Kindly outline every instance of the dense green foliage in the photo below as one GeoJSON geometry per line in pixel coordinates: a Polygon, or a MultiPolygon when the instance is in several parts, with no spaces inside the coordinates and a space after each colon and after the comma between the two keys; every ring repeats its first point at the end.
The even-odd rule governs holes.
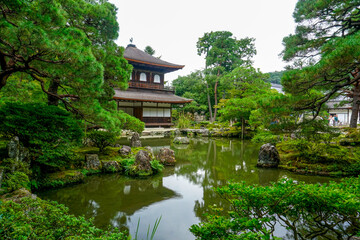
{"type": "Polygon", "coordinates": [[[286,72],[284,71],[276,71],[274,72],[269,72],[268,75],[269,73],[269,78],[264,81],[277,84],[281,84],[281,79],[283,75],[286,72]]]}
{"type": "Polygon", "coordinates": [[[69,113],[54,106],[49,106],[42,104],[29,104],[8,103],[0,107],[0,120],[2,124],[0,126],[0,133],[8,137],[12,137],[17,136],[23,145],[30,150],[31,163],[33,168],[37,166],[41,168],[57,168],[66,166],[71,158],[71,147],[75,144],[79,142],[83,135],[79,122],[73,119],[69,113]]]}
{"type": "Polygon", "coordinates": [[[106,131],[97,131],[95,130],[88,133],[87,136],[91,141],[91,142],[95,144],[96,147],[98,147],[100,152],[103,152],[104,148],[111,145],[112,144],[116,141],[116,136],[114,133],[106,131]]]}
{"type": "Polygon", "coordinates": [[[302,182],[284,179],[269,186],[265,186],[249,185],[244,182],[240,183],[231,183],[227,186],[216,189],[217,193],[231,204],[231,209],[227,212],[223,212],[221,208],[213,207],[215,214],[208,214],[207,221],[191,227],[191,232],[199,239],[275,239],[274,232],[275,228],[275,224],[279,224],[287,229],[289,232],[287,236],[292,239],[312,239],[320,236],[326,238],[346,239],[359,233],[360,229],[360,197],[359,192],[360,178],[346,179],[339,183],[331,183],[322,185],[316,184],[306,184],[302,182]]]}
{"type": "Polygon", "coordinates": [[[215,32],[205,33],[197,42],[198,55],[205,55],[206,64],[207,68],[213,69],[217,75],[219,71],[220,72],[229,72],[237,67],[250,64],[251,63],[251,59],[256,53],[254,42],[253,38],[236,39],[231,32],[225,31],[217,31],[215,32]]]}
{"type": "Polygon", "coordinates": [[[334,1],[310,0],[300,0],[297,4],[293,15],[297,26],[294,34],[288,36],[283,39],[284,46],[283,57],[285,61],[292,61],[291,71],[287,71],[284,75],[283,80],[283,85],[286,91],[296,96],[302,97],[296,102],[295,109],[300,110],[306,109],[313,111],[320,112],[322,105],[330,99],[341,95],[349,97],[352,101],[352,115],[350,123],[351,127],[356,128],[359,108],[360,80],[359,68],[360,52],[358,47],[360,44],[360,13],[358,0],[334,1]]]}
{"type": "Polygon", "coordinates": [[[253,38],[244,38],[239,40],[234,37],[232,33],[227,31],[218,31],[214,32],[206,33],[198,40],[197,45],[198,55],[205,55],[205,62],[206,60],[204,75],[205,75],[204,82],[206,86],[207,99],[210,118],[210,121],[216,121],[217,110],[216,106],[218,103],[219,80],[220,76],[233,70],[238,67],[252,64],[251,63],[251,59],[256,53],[253,38]],[[213,116],[212,112],[212,105],[210,96],[210,92],[213,88],[215,108],[213,116]]]}
{"type": "Polygon", "coordinates": [[[222,99],[219,105],[220,109],[219,111],[221,114],[223,119],[228,120],[239,120],[244,119],[248,120],[252,111],[257,109],[257,100],[263,98],[263,95],[270,91],[270,85],[264,82],[268,75],[264,74],[250,66],[247,67],[239,67],[235,69],[230,73],[222,77],[221,82],[223,86],[227,89],[226,99],[222,99]]]}
{"type": "Polygon", "coordinates": [[[68,214],[68,210],[65,206],[57,204],[58,203],[46,201],[39,199],[23,198],[18,202],[8,201],[4,202],[0,202],[0,235],[2,239],[125,239],[131,239],[127,236],[125,234],[115,230],[109,231],[104,231],[95,227],[89,220],[85,220],[84,217],[78,217],[68,214]]]}
{"type": "Polygon", "coordinates": [[[36,1],[21,0],[17,1],[0,1],[1,12],[0,17],[0,79],[1,99],[9,101],[26,99],[24,101],[43,101],[47,99],[48,104],[53,105],[61,104],[67,109],[86,119],[92,124],[98,125],[114,131],[124,128],[129,121],[133,121],[132,125],[141,123],[134,118],[128,118],[123,112],[117,112],[115,101],[111,101],[114,94],[114,87],[125,88],[132,68],[123,57],[123,48],[117,46],[114,41],[118,36],[119,27],[116,18],[116,7],[106,1],[78,1],[68,0],[36,1]],[[11,93],[26,94],[23,96],[15,96],[11,93]],[[14,89],[15,85],[19,90],[14,89]]]}
{"type": "MultiPolygon", "coordinates": [[[[196,71],[186,76],[180,76],[176,79],[172,81],[172,84],[175,88],[175,94],[183,97],[193,99],[192,103],[186,104],[182,107],[178,106],[179,105],[173,106],[177,109],[185,112],[196,113],[194,112],[200,113],[202,112],[208,114],[208,108],[207,106],[208,102],[207,98],[207,94],[204,88],[205,83],[203,77],[203,71],[196,71]]],[[[214,96],[213,91],[209,91],[211,104],[212,106],[214,103],[214,96]]]]}

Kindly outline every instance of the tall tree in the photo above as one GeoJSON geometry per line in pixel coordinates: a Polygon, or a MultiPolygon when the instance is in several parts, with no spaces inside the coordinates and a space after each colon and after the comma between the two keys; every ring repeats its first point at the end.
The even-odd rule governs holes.
{"type": "MultiPolygon", "coordinates": [[[[215,32],[205,33],[203,37],[199,38],[197,45],[198,55],[205,55],[206,65],[205,69],[207,74],[214,75],[217,77],[214,88],[215,104],[216,106],[218,102],[217,92],[219,80],[218,80],[221,75],[226,72],[230,72],[237,67],[251,63],[251,59],[256,53],[253,38],[244,38],[239,40],[235,38],[231,32],[225,31],[217,31],[215,32]]],[[[208,97],[208,102],[210,115],[212,121],[216,120],[217,109],[214,110],[214,116],[212,119],[212,109],[209,94],[208,97]]],[[[209,92],[209,82],[205,77],[207,89],[209,92]]]]}
{"type": "Polygon", "coordinates": [[[26,0],[9,1],[0,0],[0,67],[0,89],[4,88],[11,77],[17,77],[20,73],[39,83],[42,90],[48,97],[48,105],[58,105],[59,100],[65,108],[81,116],[94,124],[100,124],[104,127],[115,129],[124,126],[129,119],[116,112],[116,104],[111,100],[114,93],[113,87],[119,87],[126,88],[130,73],[132,68],[123,57],[124,49],[117,46],[114,42],[118,35],[118,24],[116,20],[116,7],[105,0],[101,1],[71,0],[38,0],[34,1],[26,0]]]}
{"type": "Polygon", "coordinates": [[[297,25],[295,33],[288,36],[283,39],[284,48],[283,55],[284,60],[293,62],[292,70],[284,74],[283,83],[286,91],[296,95],[302,95],[304,96],[297,108],[299,110],[309,109],[318,113],[325,102],[340,95],[345,95],[351,98],[352,104],[352,114],[350,127],[356,128],[359,113],[360,99],[360,75],[358,71],[360,63],[360,0],[346,0],[342,1],[330,0],[326,1],[318,0],[299,0],[297,4],[293,15],[297,25]],[[315,91],[324,93],[322,94],[314,94],[315,91]]]}
{"type": "Polygon", "coordinates": [[[242,124],[242,138],[244,138],[245,120],[249,120],[252,111],[256,109],[258,104],[258,100],[262,98],[266,94],[270,92],[270,84],[264,82],[269,76],[268,74],[264,74],[254,68],[250,66],[244,67],[239,67],[233,70],[232,72],[225,75],[221,78],[221,84],[228,89],[226,99],[221,99],[219,106],[221,115],[224,120],[240,120],[242,124]]]}

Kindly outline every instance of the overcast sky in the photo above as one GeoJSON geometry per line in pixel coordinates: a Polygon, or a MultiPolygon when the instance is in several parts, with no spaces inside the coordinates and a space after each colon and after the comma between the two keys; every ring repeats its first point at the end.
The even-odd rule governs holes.
{"type": "Polygon", "coordinates": [[[216,31],[231,31],[237,39],[248,37],[256,38],[255,45],[258,54],[254,57],[254,66],[263,72],[280,71],[286,65],[278,55],[283,49],[282,38],[294,32],[295,26],[292,14],[297,0],[196,0],[183,0],[179,1],[165,0],[108,0],[118,7],[118,20],[120,27],[119,37],[117,41],[118,45],[126,47],[131,37],[135,45],[142,50],[148,45],[156,51],[155,56],[161,56],[161,59],[175,64],[186,65],[183,69],[166,75],[165,80],[170,81],[180,76],[186,75],[196,70],[204,68],[205,64],[204,56],[197,56],[196,41],[203,36],[205,32],[216,31]]]}

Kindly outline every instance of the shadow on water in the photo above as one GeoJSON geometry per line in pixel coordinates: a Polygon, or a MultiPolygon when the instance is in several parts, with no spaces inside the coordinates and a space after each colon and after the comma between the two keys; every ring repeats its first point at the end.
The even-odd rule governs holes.
{"type": "MultiPolygon", "coordinates": [[[[330,178],[311,176],[299,175],[276,169],[259,169],[255,167],[260,146],[247,141],[240,141],[236,139],[227,139],[193,138],[189,145],[173,145],[169,139],[158,139],[142,141],[143,146],[152,146],[156,155],[162,146],[170,147],[175,150],[177,162],[176,167],[166,167],[162,174],[146,179],[133,179],[116,174],[93,176],[86,179],[85,183],[60,189],[43,192],[37,194],[44,199],[55,200],[69,207],[71,213],[93,218],[96,226],[104,228],[110,224],[115,227],[129,230],[130,234],[134,235],[139,218],[140,220],[139,239],[146,239],[146,232],[149,225],[153,226],[157,218],[162,217],[159,227],[156,233],[156,239],[195,239],[188,230],[191,225],[205,219],[204,214],[209,211],[208,206],[215,204],[225,209],[229,209],[227,202],[223,201],[212,189],[224,185],[229,181],[244,181],[251,184],[267,185],[283,177],[292,178],[296,180],[311,183],[331,181],[330,178]]],[[[285,233],[280,231],[279,236],[285,233]]]]}

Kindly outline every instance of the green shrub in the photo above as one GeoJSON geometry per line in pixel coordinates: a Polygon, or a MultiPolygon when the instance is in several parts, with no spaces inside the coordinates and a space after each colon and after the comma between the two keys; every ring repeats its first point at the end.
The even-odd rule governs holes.
{"type": "Polygon", "coordinates": [[[192,121],[191,116],[190,114],[186,114],[180,113],[178,119],[177,128],[187,128],[191,127],[192,121]]]}
{"type": "Polygon", "coordinates": [[[164,168],[164,166],[157,160],[152,160],[151,162],[150,160],[151,167],[153,171],[153,173],[157,173],[162,171],[164,168]]]}
{"type": "Polygon", "coordinates": [[[18,189],[23,188],[30,189],[30,181],[28,176],[23,172],[16,171],[12,173],[10,172],[6,173],[4,176],[3,182],[1,188],[5,190],[5,192],[3,193],[11,192],[18,189]]]}
{"type": "Polygon", "coordinates": [[[318,184],[306,184],[302,182],[298,183],[289,179],[283,179],[278,182],[268,186],[249,185],[244,182],[240,183],[231,183],[227,186],[216,189],[216,192],[230,203],[230,210],[226,212],[221,208],[214,207],[212,214],[207,215],[207,221],[191,227],[190,231],[199,239],[209,240],[214,239],[275,239],[274,235],[275,225],[280,225],[286,227],[293,239],[316,239],[320,236],[324,239],[348,239],[352,236],[359,233],[360,229],[360,178],[344,179],[341,183],[331,183],[322,185],[318,184]]]}
{"type": "Polygon", "coordinates": [[[68,213],[68,209],[63,205],[58,204],[54,202],[45,201],[40,199],[22,198],[18,204],[12,201],[0,202],[0,235],[2,239],[117,239],[121,240],[130,239],[127,235],[116,230],[104,231],[95,227],[92,222],[87,220],[83,217],[76,217],[68,213]]]}
{"type": "Polygon", "coordinates": [[[97,131],[95,130],[88,133],[87,136],[99,149],[100,152],[103,152],[105,148],[106,147],[112,145],[116,140],[116,134],[106,131],[97,131]]]}
{"type": "Polygon", "coordinates": [[[129,159],[125,159],[121,161],[121,164],[124,170],[125,170],[125,174],[128,174],[131,169],[131,168],[135,161],[135,158],[127,158],[129,159]]]}
{"type": "Polygon", "coordinates": [[[34,104],[6,103],[0,107],[0,133],[9,138],[14,136],[18,136],[20,141],[25,147],[29,149],[32,167],[37,166],[41,169],[52,169],[67,166],[73,155],[71,151],[72,146],[81,140],[83,133],[78,122],[66,111],[54,106],[48,106],[44,104],[34,104]]]}
{"type": "Polygon", "coordinates": [[[277,143],[282,141],[283,139],[283,137],[282,136],[273,134],[269,131],[258,131],[251,140],[252,142],[257,143],[270,143],[274,145],[277,143]]]}

